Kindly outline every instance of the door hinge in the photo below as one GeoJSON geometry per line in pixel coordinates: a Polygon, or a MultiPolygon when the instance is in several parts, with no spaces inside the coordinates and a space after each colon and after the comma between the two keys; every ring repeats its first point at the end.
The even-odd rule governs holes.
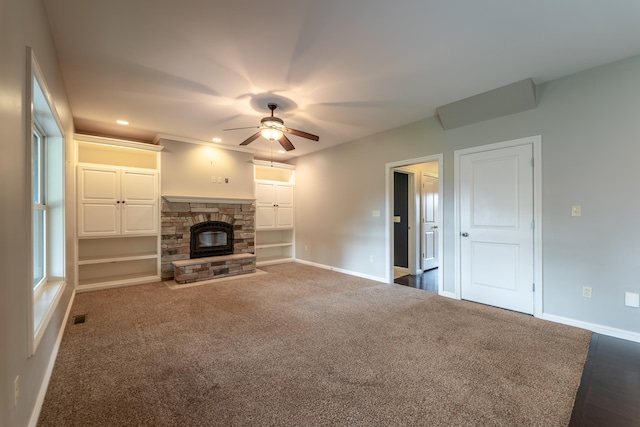
{"type": "Polygon", "coordinates": [[[535,283],[532,283],[532,292],[535,292],[535,283]]]}
{"type": "Polygon", "coordinates": [[[534,167],[534,157],[532,157],[531,160],[531,166],[534,167]]]}
{"type": "Polygon", "coordinates": [[[535,220],[532,220],[531,223],[531,229],[534,230],[535,230],[535,220]]]}

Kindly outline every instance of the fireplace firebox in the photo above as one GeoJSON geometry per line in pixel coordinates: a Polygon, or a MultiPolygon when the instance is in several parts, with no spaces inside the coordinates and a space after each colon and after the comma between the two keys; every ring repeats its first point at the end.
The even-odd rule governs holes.
{"type": "Polygon", "coordinates": [[[206,221],[191,226],[190,231],[190,258],[198,258],[225,255],[233,254],[234,250],[234,240],[233,225],[224,222],[216,221],[206,221]]]}

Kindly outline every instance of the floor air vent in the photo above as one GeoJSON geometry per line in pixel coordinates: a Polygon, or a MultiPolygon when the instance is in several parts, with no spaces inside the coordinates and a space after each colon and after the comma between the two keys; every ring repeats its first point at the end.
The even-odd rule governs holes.
{"type": "Polygon", "coordinates": [[[78,315],[73,317],[73,324],[78,324],[85,323],[87,314],[81,314],[83,315],[78,315]]]}

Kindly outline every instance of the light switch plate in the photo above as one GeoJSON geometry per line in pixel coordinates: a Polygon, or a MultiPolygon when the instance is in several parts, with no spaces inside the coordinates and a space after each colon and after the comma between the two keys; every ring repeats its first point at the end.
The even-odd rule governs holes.
{"type": "Polygon", "coordinates": [[[640,293],[625,292],[625,306],[640,308],[640,293]]]}

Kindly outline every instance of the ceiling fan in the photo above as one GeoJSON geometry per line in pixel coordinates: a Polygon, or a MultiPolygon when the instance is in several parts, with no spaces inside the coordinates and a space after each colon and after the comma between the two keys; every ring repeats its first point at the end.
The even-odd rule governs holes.
{"type": "Polygon", "coordinates": [[[275,103],[269,103],[268,107],[271,111],[271,116],[265,117],[261,119],[261,125],[248,127],[225,129],[222,131],[256,128],[261,129],[240,144],[241,146],[249,144],[261,136],[269,140],[273,141],[277,140],[287,152],[294,149],[296,149],[284,133],[287,133],[305,138],[315,141],[319,141],[319,137],[309,133],[294,129],[289,128],[285,126],[283,120],[274,116],[274,110],[279,106],[275,103]]]}

